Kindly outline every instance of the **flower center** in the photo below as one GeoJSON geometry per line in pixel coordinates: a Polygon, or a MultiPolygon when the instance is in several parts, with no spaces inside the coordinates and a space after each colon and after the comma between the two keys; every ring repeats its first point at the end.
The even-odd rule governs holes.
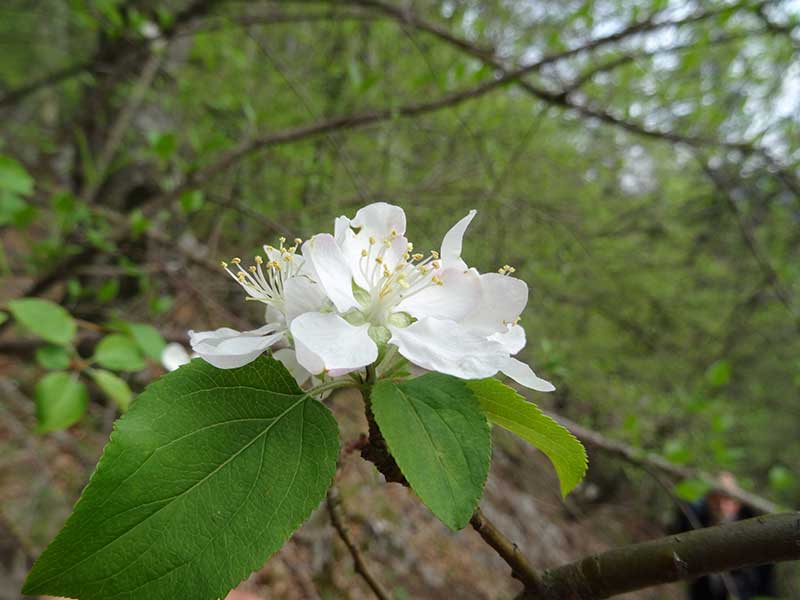
{"type": "Polygon", "coordinates": [[[298,276],[304,264],[302,256],[296,254],[298,246],[303,242],[300,238],[295,238],[291,246],[285,248],[286,237],[279,237],[279,248],[268,245],[263,246],[267,260],[258,255],[254,257],[255,264],[245,268],[241,264],[241,259],[237,257],[232,258],[230,262],[238,271],[233,270],[224,260],[221,265],[229,275],[241,285],[248,295],[247,300],[258,301],[273,306],[279,310],[284,311],[284,290],[286,282],[293,277],[298,276]]]}
{"type": "Polygon", "coordinates": [[[368,285],[367,293],[369,297],[367,301],[362,303],[367,320],[376,324],[384,324],[391,315],[393,309],[403,300],[409,298],[434,285],[440,286],[444,284],[438,273],[441,268],[438,252],[431,251],[428,256],[413,252],[413,244],[408,242],[392,229],[391,235],[380,242],[373,236],[368,237],[368,244],[361,251],[359,266],[360,273],[368,285]]]}

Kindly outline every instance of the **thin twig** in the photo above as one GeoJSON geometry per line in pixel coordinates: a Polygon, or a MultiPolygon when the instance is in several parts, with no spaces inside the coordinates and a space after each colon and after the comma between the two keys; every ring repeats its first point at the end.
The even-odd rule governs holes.
{"type": "Polygon", "coordinates": [[[326,500],[326,504],[332,525],[347,548],[353,560],[355,570],[365,581],[378,599],[382,600],[391,600],[392,596],[376,578],[367,565],[360,550],[354,542],[346,525],[344,513],[338,488],[334,485],[329,489],[326,500]]]}
{"type": "Polygon", "coordinates": [[[492,547],[505,562],[511,567],[513,576],[521,581],[524,585],[526,590],[536,591],[542,588],[542,582],[540,576],[520,551],[517,545],[508,539],[478,508],[474,513],[470,521],[471,525],[487,544],[492,547]]]}

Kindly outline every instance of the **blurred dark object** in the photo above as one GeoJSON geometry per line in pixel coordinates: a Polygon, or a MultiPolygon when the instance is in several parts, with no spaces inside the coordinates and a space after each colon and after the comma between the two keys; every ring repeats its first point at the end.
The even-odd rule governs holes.
{"type": "MultiPolygon", "coordinates": [[[[775,565],[767,564],[756,567],[711,575],[699,578],[689,583],[688,600],[726,600],[730,599],[747,600],[758,598],[778,598],[775,576],[775,565]]],[[[674,529],[675,533],[752,518],[758,515],[753,510],[721,490],[714,490],[698,501],[682,506],[678,514],[674,529]]],[[[719,478],[720,488],[735,491],[738,487],[734,478],[730,473],[722,473],[719,478]]]]}

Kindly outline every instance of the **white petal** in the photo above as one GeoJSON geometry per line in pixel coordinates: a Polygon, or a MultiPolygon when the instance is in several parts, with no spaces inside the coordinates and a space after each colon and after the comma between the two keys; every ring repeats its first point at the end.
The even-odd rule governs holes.
{"type": "Polygon", "coordinates": [[[335,313],[306,313],[293,320],[291,327],[291,332],[295,342],[297,360],[307,370],[315,375],[327,370],[331,375],[336,376],[361,368],[372,363],[377,359],[378,351],[376,344],[368,335],[369,325],[353,326],[335,313]]]}
{"type": "Polygon", "coordinates": [[[373,235],[380,241],[390,236],[393,228],[397,234],[401,235],[405,234],[406,228],[406,217],[403,209],[397,206],[382,202],[378,202],[366,206],[358,210],[355,216],[351,221],[351,226],[363,228],[363,232],[369,235],[373,235]]]}
{"type": "Polygon", "coordinates": [[[463,325],[468,326],[486,335],[490,335],[494,332],[500,332],[505,331],[508,323],[513,323],[519,316],[526,306],[528,297],[528,287],[524,281],[497,273],[488,273],[480,276],[481,286],[481,298],[480,303],[475,310],[462,321],[463,325]]]}
{"type": "Polygon", "coordinates": [[[396,345],[403,356],[420,367],[466,379],[484,378],[495,374],[508,358],[507,354],[499,343],[491,341],[460,326],[453,321],[427,318],[416,322],[405,328],[389,327],[393,335],[389,342],[396,345]]]}
{"type": "Polygon", "coordinates": [[[352,293],[352,277],[350,268],[345,257],[330,234],[318,234],[304,244],[302,249],[304,257],[312,263],[315,273],[327,295],[339,311],[343,312],[358,305],[352,293]]]}
{"type": "Polygon", "coordinates": [[[282,330],[276,330],[276,325],[268,324],[256,330],[241,332],[228,328],[221,328],[213,331],[201,332],[189,331],[190,343],[195,353],[215,367],[224,369],[241,367],[253,361],[266,349],[284,337],[286,333],[282,330]]]}
{"type": "Polygon", "coordinates": [[[176,343],[170,343],[165,346],[161,354],[161,363],[167,371],[173,371],[177,369],[181,366],[190,362],[190,357],[187,351],[182,344],[176,343]]]}
{"type": "Polygon", "coordinates": [[[543,392],[550,392],[556,389],[554,385],[547,381],[537,376],[530,367],[525,363],[510,357],[501,369],[503,373],[518,383],[530,389],[543,392]]]}
{"type": "Polygon", "coordinates": [[[348,237],[352,237],[356,234],[351,230],[351,222],[347,217],[341,216],[335,219],[334,230],[334,237],[337,244],[342,245],[348,237]]]}
{"type": "Polygon", "coordinates": [[[445,268],[459,268],[463,270],[467,268],[466,264],[461,258],[463,237],[466,230],[477,212],[473,209],[464,217],[455,224],[445,235],[442,242],[440,255],[445,268]]]}
{"type": "Polygon", "coordinates": [[[273,352],[273,357],[282,363],[290,373],[297,383],[301,386],[305,384],[310,379],[311,374],[299,364],[294,350],[287,348],[283,348],[273,352]]]}
{"type": "Polygon", "coordinates": [[[489,339],[501,343],[507,352],[512,355],[516,354],[526,345],[526,338],[524,329],[518,325],[510,325],[505,332],[498,332],[489,336],[489,339]]]}
{"type": "Polygon", "coordinates": [[[285,310],[286,318],[289,323],[298,316],[306,312],[316,312],[320,310],[325,303],[326,299],[325,293],[320,285],[303,276],[298,277],[292,277],[285,282],[284,289],[285,310]]]}
{"type": "Polygon", "coordinates": [[[481,288],[478,275],[472,270],[464,271],[460,269],[444,269],[438,273],[444,285],[431,285],[420,292],[400,302],[397,307],[398,311],[407,312],[418,319],[429,317],[457,321],[463,318],[471,312],[479,301],[481,296],[481,288]]]}

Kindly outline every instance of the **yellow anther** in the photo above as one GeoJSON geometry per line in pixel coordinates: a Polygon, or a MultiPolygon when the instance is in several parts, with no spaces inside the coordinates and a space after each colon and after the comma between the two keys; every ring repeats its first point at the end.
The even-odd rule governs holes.
{"type": "Polygon", "coordinates": [[[418,269],[423,275],[428,273],[429,269],[424,265],[420,265],[419,264],[418,269]]]}
{"type": "Polygon", "coordinates": [[[368,254],[367,250],[366,249],[362,249],[361,254],[362,257],[366,257],[368,254]]]}
{"type": "Polygon", "coordinates": [[[407,245],[407,249],[409,253],[410,252],[413,251],[414,245],[413,247],[413,243],[409,242],[407,245]]]}
{"type": "Polygon", "coordinates": [[[376,242],[376,240],[374,236],[371,236],[368,238],[370,246],[371,245],[374,245],[376,242]]]}
{"type": "Polygon", "coordinates": [[[241,271],[237,273],[237,277],[242,283],[245,279],[245,277],[246,275],[244,271],[241,271]]]}
{"type": "Polygon", "coordinates": [[[227,269],[228,265],[229,264],[224,261],[220,261],[222,262],[220,263],[223,269],[227,269]]]}
{"type": "Polygon", "coordinates": [[[251,273],[255,274],[257,271],[256,267],[255,266],[252,266],[248,267],[248,269],[251,273]]]}
{"type": "Polygon", "coordinates": [[[403,280],[405,279],[399,279],[397,283],[404,289],[408,289],[410,286],[407,281],[403,280]]]}
{"type": "Polygon", "coordinates": [[[279,240],[279,242],[282,246],[285,243],[286,239],[286,238],[282,236],[278,238],[279,240]]]}
{"type": "Polygon", "coordinates": [[[269,263],[268,262],[268,266],[272,268],[280,271],[281,270],[281,266],[280,265],[277,261],[274,260],[269,263]]]}
{"type": "Polygon", "coordinates": [[[296,252],[297,248],[297,246],[294,246],[294,245],[290,247],[289,246],[288,251],[289,253],[293,254],[296,252]]]}
{"type": "Polygon", "coordinates": [[[391,238],[394,239],[398,234],[395,228],[392,228],[391,231],[391,238]]]}
{"type": "Polygon", "coordinates": [[[438,277],[439,276],[433,275],[431,280],[433,283],[439,286],[442,286],[444,282],[438,277]]]}
{"type": "Polygon", "coordinates": [[[382,264],[383,262],[383,258],[379,256],[375,258],[375,262],[379,264],[382,264]]]}
{"type": "Polygon", "coordinates": [[[419,253],[416,253],[412,255],[412,259],[415,260],[420,260],[424,258],[424,255],[419,253]]]}
{"type": "Polygon", "coordinates": [[[511,267],[507,270],[511,273],[513,273],[517,270],[513,267],[511,267]]]}
{"type": "Polygon", "coordinates": [[[287,262],[291,262],[292,260],[292,255],[288,253],[284,253],[286,254],[283,254],[283,259],[287,262]]]}
{"type": "Polygon", "coordinates": [[[260,255],[256,255],[254,258],[255,262],[259,265],[263,264],[263,259],[260,255]]]}
{"type": "Polygon", "coordinates": [[[434,269],[438,269],[442,267],[441,266],[440,262],[437,261],[433,261],[431,264],[434,269]]]}
{"type": "Polygon", "coordinates": [[[500,274],[505,274],[505,270],[502,266],[501,268],[499,268],[497,272],[500,274]]]}
{"type": "Polygon", "coordinates": [[[438,259],[440,256],[438,252],[432,250],[430,254],[434,259],[438,259]]]}
{"type": "Polygon", "coordinates": [[[294,238],[293,243],[297,246],[299,246],[304,241],[300,238],[294,238]]]}
{"type": "Polygon", "coordinates": [[[384,264],[383,276],[387,278],[391,276],[391,273],[385,265],[384,264]]]}
{"type": "Polygon", "coordinates": [[[238,265],[241,261],[241,259],[239,257],[235,257],[231,259],[231,263],[235,265],[238,265]]]}
{"type": "Polygon", "coordinates": [[[383,241],[383,245],[387,248],[390,248],[391,246],[391,241],[390,239],[386,239],[383,241]]]}

